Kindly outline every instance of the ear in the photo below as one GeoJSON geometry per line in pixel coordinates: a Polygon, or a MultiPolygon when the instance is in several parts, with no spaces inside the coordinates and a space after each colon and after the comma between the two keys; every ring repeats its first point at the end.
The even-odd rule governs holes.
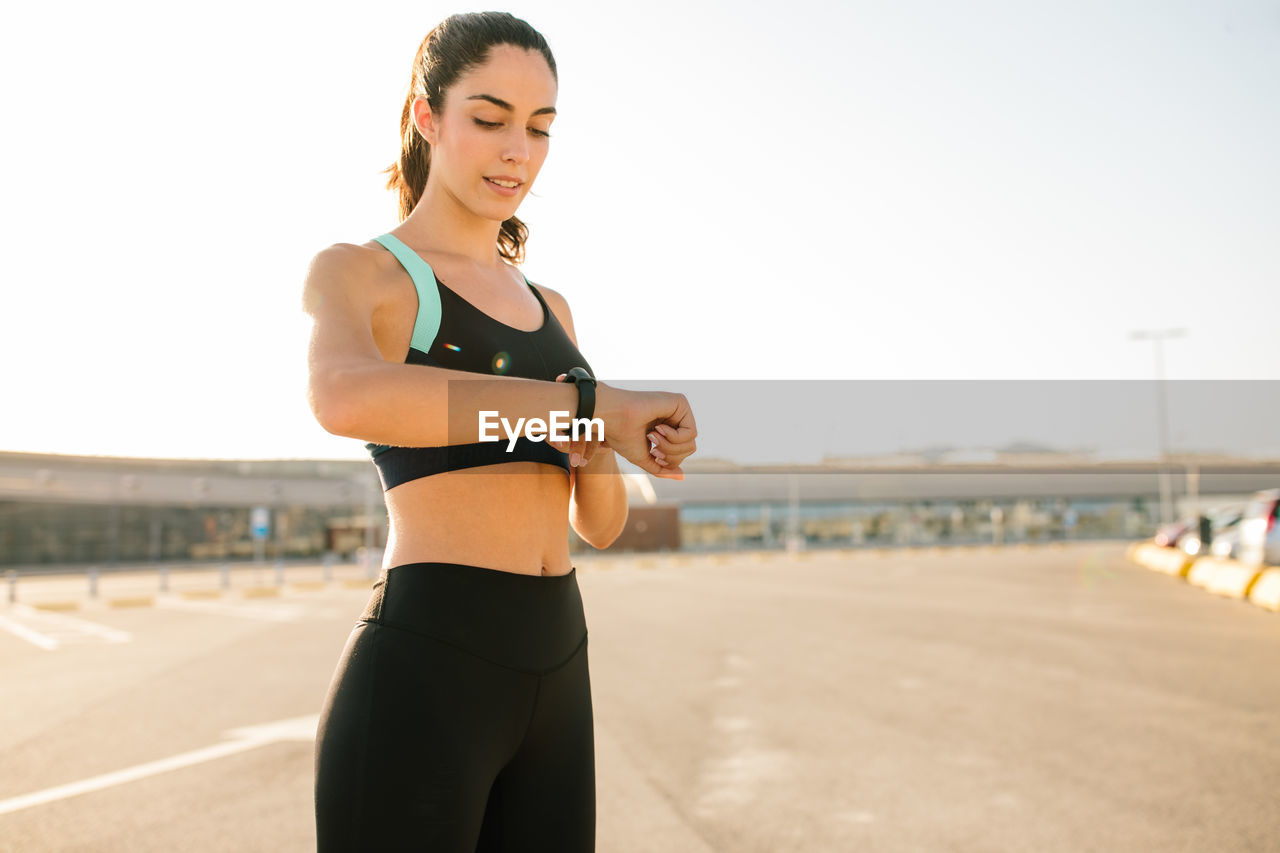
{"type": "Polygon", "coordinates": [[[415,126],[422,137],[430,144],[434,145],[436,141],[437,130],[434,116],[427,98],[420,96],[415,98],[411,106],[411,112],[415,126]]]}

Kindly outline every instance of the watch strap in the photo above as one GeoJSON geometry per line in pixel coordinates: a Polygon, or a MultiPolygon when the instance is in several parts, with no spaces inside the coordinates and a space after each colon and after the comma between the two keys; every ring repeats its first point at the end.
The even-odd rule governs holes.
{"type": "Polygon", "coordinates": [[[567,373],[565,381],[576,385],[578,390],[578,408],[574,420],[590,420],[594,414],[596,391],[596,379],[585,369],[581,367],[573,367],[567,373]]]}

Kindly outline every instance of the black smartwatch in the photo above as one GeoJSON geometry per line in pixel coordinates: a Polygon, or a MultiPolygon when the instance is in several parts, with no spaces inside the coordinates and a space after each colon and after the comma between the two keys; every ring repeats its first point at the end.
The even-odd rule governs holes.
{"type": "Polygon", "coordinates": [[[591,419],[594,413],[596,392],[596,379],[589,374],[587,370],[581,367],[574,367],[567,372],[565,382],[576,384],[579,396],[578,408],[575,419],[591,419]]]}

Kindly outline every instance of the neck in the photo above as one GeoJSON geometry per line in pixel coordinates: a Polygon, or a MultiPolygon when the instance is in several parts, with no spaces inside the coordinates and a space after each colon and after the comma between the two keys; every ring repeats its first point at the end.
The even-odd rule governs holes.
{"type": "Polygon", "coordinates": [[[497,239],[502,222],[477,216],[446,190],[429,181],[418,203],[402,225],[415,247],[464,258],[482,268],[498,267],[504,263],[497,250],[497,239]]]}

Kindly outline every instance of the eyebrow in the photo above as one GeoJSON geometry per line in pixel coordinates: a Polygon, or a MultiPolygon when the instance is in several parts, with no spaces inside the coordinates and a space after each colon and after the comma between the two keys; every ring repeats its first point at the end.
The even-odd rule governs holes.
{"type": "MultiPolygon", "coordinates": [[[[467,100],[482,100],[487,101],[502,109],[512,112],[514,112],[514,108],[509,102],[488,94],[478,94],[467,97],[467,100]]],[[[556,115],[556,108],[548,106],[536,110],[531,114],[535,116],[545,114],[556,115]]]]}

